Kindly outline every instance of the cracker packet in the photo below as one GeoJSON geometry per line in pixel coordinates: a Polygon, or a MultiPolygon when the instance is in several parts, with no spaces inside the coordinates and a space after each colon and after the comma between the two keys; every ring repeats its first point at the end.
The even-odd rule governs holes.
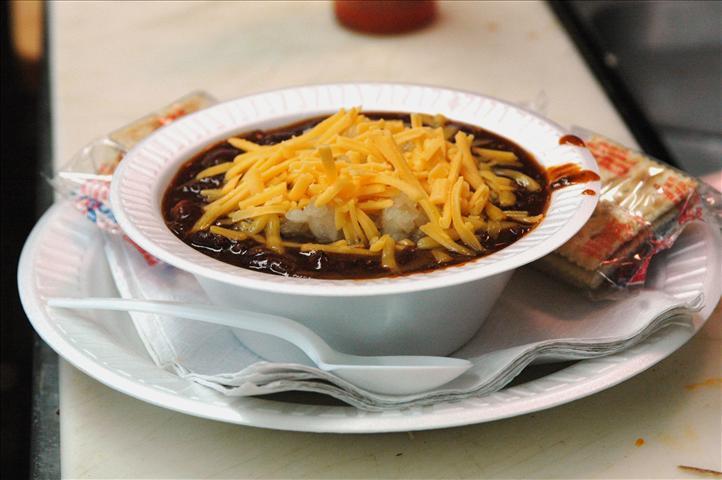
{"type": "Polygon", "coordinates": [[[146,115],[110,133],[87,144],[64,165],[56,171],[55,175],[49,180],[54,189],[63,197],[72,199],[76,208],[101,229],[110,233],[123,235],[113,215],[109,202],[110,183],[113,173],[125,154],[135,145],[158,129],[187,114],[203,109],[216,103],[216,99],[204,91],[194,91],[153,112],[146,115]]]}
{"type": "Polygon", "coordinates": [[[576,235],[556,251],[534,263],[535,267],[569,284],[582,289],[593,298],[603,298],[644,285],[649,264],[654,255],[672,246],[687,223],[707,217],[707,221],[716,221],[720,206],[719,193],[685,173],[643,153],[629,148],[603,136],[579,127],[573,127],[572,132],[583,140],[598,163],[602,186],[598,205],[589,220],[576,235]],[[706,216],[703,212],[703,204],[711,208],[706,216]]]}

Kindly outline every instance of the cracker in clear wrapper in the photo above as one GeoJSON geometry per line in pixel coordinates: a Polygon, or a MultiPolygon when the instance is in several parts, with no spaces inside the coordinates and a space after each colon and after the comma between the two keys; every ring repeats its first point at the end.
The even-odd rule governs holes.
{"type": "Polygon", "coordinates": [[[143,117],[109,134],[108,138],[127,151],[156,130],[187,114],[203,109],[215,103],[215,99],[205,92],[197,91],[184,96],[157,111],[143,117]]]}
{"type": "Polygon", "coordinates": [[[105,137],[94,140],[85,146],[67,163],[59,169],[53,182],[66,180],[81,183],[85,180],[89,179],[109,181],[109,177],[113,172],[127,151],[156,130],[185,115],[203,109],[213,104],[217,101],[206,92],[198,91],[186,95],[172,102],[164,107],[114,131],[105,137]]]}
{"type": "Polygon", "coordinates": [[[581,230],[565,244],[556,251],[558,255],[586,270],[593,270],[597,268],[623,246],[639,235],[645,236],[649,226],[639,218],[631,214],[624,209],[608,201],[601,201],[589,220],[581,230]]]}
{"type": "Polygon", "coordinates": [[[609,139],[582,129],[573,132],[584,139],[587,147],[598,162],[602,185],[599,204],[586,224],[574,237],[553,253],[535,263],[536,267],[563,280],[598,296],[601,292],[617,290],[644,283],[648,264],[654,254],[671,246],[685,223],[701,216],[699,197],[696,192],[698,182],[689,176],[646,155],[623,146],[609,139]]]}
{"type": "Polygon", "coordinates": [[[206,92],[196,91],[179,98],[166,106],[139,119],[111,133],[106,137],[99,138],[85,146],[66,164],[56,172],[50,183],[61,196],[73,199],[77,209],[100,228],[111,233],[121,233],[117,225],[108,201],[111,177],[113,173],[127,151],[156,130],[185,115],[203,109],[213,104],[217,101],[206,92]]]}

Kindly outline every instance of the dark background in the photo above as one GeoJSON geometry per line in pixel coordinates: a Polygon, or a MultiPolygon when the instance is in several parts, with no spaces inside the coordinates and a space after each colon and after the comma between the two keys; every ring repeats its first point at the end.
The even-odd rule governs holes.
{"type": "Polygon", "coordinates": [[[2,315],[0,319],[0,336],[2,357],[0,365],[0,437],[2,478],[27,478],[30,470],[31,382],[34,334],[20,305],[16,284],[16,274],[19,252],[38,215],[41,199],[36,193],[40,185],[40,157],[44,142],[49,142],[49,131],[41,128],[43,124],[41,112],[48,110],[40,108],[40,93],[44,75],[43,62],[23,63],[15,55],[10,36],[8,2],[2,2],[0,17],[2,24],[1,100],[0,143],[0,192],[2,199],[0,210],[0,235],[2,262],[0,273],[2,315]]]}

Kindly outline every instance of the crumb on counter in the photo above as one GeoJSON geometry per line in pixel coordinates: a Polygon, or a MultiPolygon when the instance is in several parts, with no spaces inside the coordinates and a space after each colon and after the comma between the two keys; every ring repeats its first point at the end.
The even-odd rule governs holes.
{"type": "Polygon", "coordinates": [[[676,466],[681,470],[702,475],[706,477],[717,478],[722,478],[722,472],[714,470],[696,467],[684,465],[680,465],[676,466]]]}

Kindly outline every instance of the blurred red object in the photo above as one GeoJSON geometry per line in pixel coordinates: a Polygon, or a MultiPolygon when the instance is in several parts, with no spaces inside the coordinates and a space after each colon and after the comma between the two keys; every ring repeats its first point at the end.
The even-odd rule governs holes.
{"type": "Polygon", "coordinates": [[[381,34],[391,34],[407,32],[421,28],[432,22],[437,15],[436,0],[335,0],[335,14],[340,23],[350,29],[366,33],[381,34]]]}

